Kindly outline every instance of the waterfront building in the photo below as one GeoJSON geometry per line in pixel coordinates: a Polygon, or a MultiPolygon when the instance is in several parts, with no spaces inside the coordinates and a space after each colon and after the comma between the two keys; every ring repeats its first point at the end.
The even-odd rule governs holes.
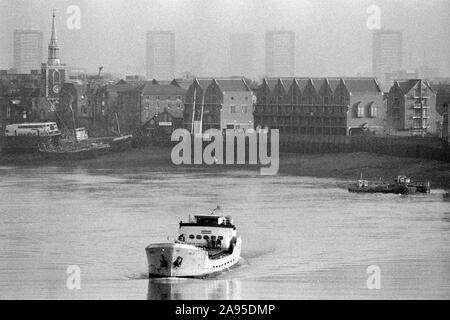
{"type": "Polygon", "coordinates": [[[186,90],[178,86],[171,84],[161,84],[156,81],[148,81],[142,84],[132,85],[122,84],[123,88],[117,88],[117,113],[123,128],[130,132],[134,132],[138,131],[157,115],[169,110],[174,110],[174,112],[182,112],[184,105],[184,101],[186,90]]]}
{"type": "Polygon", "coordinates": [[[5,127],[10,124],[27,122],[42,121],[54,121],[54,116],[52,106],[48,105],[41,95],[41,73],[37,70],[32,70],[31,73],[24,74],[12,73],[6,70],[0,70],[0,134],[2,134],[5,127]]]}
{"type": "Polygon", "coordinates": [[[385,119],[385,113],[383,93],[375,78],[290,78],[265,78],[259,88],[257,94],[257,102],[254,113],[255,127],[260,128],[279,129],[281,135],[291,135],[336,136],[356,135],[369,132],[376,133],[382,133],[385,119]]]}
{"type": "Polygon", "coordinates": [[[20,30],[15,30],[14,34],[13,55],[14,64],[14,68],[18,74],[26,74],[31,72],[31,70],[39,70],[43,59],[43,34],[40,30],[26,29],[20,30]]]}
{"type": "Polygon", "coordinates": [[[209,129],[217,129],[222,131],[226,129],[243,130],[254,129],[253,111],[256,98],[254,94],[248,86],[244,78],[198,78],[193,81],[186,94],[186,99],[184,111],[184,128],[192,132],[192,120],[194,120],[194,129],[196,133],[200,132],[200,125],[203,132],[209,129]],[[195,102],[195,111],[194,108],[194,100],[195,102]]]}
{"type": "Polygon", "coordinates": [[[168,80],[174,78],[175,70],[175,34],[171,31],[152,31],[147,33],[147,80],[155,79],[168,80]]]}
{"type": "Polygon", "coordinates": [[[40,74],[35,75],[29,74],[19,75],[17,74],[12,77],[4,77],[0,76],[0,131],[2,135],[4,130],[7,125],[16,123],[31,122],[38,119],[40,112],[39,108],[40,96],[40,87],[35,85],[35,80],[40,78],[40,74]]]}
{"type": "Polygon", "coordinates": [[[245,76],[250,77],[254,76],[255,72],[255,47],[254,38],[253,34],[247,33],[234,33],[230,35],[230,71],[231,75],[236,76],[245,76]]]}
{"type": "Polygon", "coordinates": [[[284,77],[293,76],[295,73],[295,33],[291,31],[268,31],[266,34],[265,42],[266,48],[266,75],[269,77],[280,76],[284,77]]]}
{"type": "Polygon", "coordinates": [[[450,108],[448,104],[445,107],[443,117],[443,124],[442,139],[448,144],[446,145],[450,145],[450,108]]]}
{"type": "Polygon", "coordinates": [[[175,129],[183,128],[183,110],[180,108],[171,108],[165,107],[164,111],[158,114],[156,114],[148,121],[143,125],[143,130],[146,135],[153,137],[155,141],[166,142],[171,140],[171,135],[175,129]]]}
{"type": "Polygon", "coordinates": [[[436,108],[439,114],[441,114],[443,117],[442,136],[443,140],[449,143],[450,123],[449,124],[450,108],[450,84],[440,83],[436,85],[432,85],[433,90],[436,92],[436,108]]]}
{"type": "Polygon", "coordinates": [[[377,30],[373,32],[372,59],[372,66],[373,76],[379,80],[384,87],[385,83],[385,76],[386,74],[399,71],[402,67],[402,32],[391,30],[377,30]]]}
{"type": "Polygon", "coordinates": [[[436,94],[431,87],[427,80],[419,79],[412,79],[405,81],[395,81],[388,94],[387,99],[387,127],[391,135],[416,135],[423,136],[428,134],[437,135],[441,133],[442,123],[442,115],[439,114],[436,105],[436,94]]]}

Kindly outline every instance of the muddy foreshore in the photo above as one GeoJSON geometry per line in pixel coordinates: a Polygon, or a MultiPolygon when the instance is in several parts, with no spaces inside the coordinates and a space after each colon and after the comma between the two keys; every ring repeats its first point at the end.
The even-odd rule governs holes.
{"type": "MultiPolygon", "coordinates": [[[[441,188],[450,191],[450,163],[411,158],[403,158],[365,153],[315,154],[306,154],[280,153],[280,159],[279,174],[351,180],[357,180],[362,172],[364,179],[390,181],[399,175],[406,175],[416,180],[429,180],[433,188],[441,188]]],[[[170,159],[171,149],[160,147],[148,147],[117,153],[110,153],[95,159],[78,160],[70,161],[53,160],[49,161],[37,154],[19,155],[0,154],[0,166],[54,166],[93,169],[135,169],[142,168],[150,170],[166,171],[179,170],[218,171],[231,170],[259,170],[259,166],[239,165],[216,165],[212,166],[202,165],[189,165],[175,166],[170,159]]]]}

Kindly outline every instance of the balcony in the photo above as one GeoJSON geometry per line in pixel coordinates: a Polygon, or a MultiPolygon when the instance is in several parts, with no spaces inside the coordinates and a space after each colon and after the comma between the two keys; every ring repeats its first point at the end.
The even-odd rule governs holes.
{"type": "Polygon", "coordinates": [[[424,104],[420,105],[422,104],[415,104],[410,106],[412,107],[410,108],[415,109],[420,109],[429,108],[429,106],[424,104]]]}

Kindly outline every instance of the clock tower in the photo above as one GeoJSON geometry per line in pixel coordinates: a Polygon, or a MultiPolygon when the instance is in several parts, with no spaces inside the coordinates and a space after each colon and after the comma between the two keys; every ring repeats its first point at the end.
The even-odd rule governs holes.
{"type": "Polygon", "coordinates": [[[48,59],[47,63],[42,64],[42,83],[43,87],[42,93],[47,99],[57,103],[59,102],[59,94],[64,83],[66,78],[66,69],[65,65],[61,64],[59,53],[60,49],[57,39],[55,16],[55,12],[53,12],[52,20],[51,37],[48,47],[48,59]]]}

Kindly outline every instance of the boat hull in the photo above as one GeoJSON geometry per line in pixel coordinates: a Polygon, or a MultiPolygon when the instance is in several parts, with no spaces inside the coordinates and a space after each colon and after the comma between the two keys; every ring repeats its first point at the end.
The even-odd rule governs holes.
{"type": "Polygon", "coordinates": [[[413,194],[417,192],[417,190],[415,187],[399,185],[380,185],[374,186],[360,187],[356,185],[352,186],[351,185],[348,189],[349,192],[358,193],[380,193],[403,194],[413,194]]]}
{"type": "Polygon", "coordinates": [[[4,137],[4,144],[2,148],[2,152],[7,153],[38,153],[40,145],[58,145],[60,139],[60,135],[54,135],[52,136],[10,136],[4,137]]]}
{"type": "Polygon", "coordinates": [[[186,278],[190,277],[201,278],[225,271],[238,263],[240,258],[241,246],[241,239],[238,238],[232,252],[225,252],[217,257],[211,258],[207,250],[191,245],[180,243],[172,243],[154,244],[147,247],[146,250],[148,265],[148,273],[151,278],[171,277],[186,278]]]}

